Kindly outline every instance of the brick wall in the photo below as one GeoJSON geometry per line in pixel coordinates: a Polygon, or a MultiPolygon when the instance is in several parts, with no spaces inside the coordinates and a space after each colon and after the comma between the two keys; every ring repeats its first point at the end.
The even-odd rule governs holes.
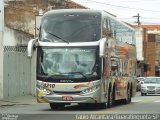
{"type": "Polygon", "coordinates": [[[68,2],[68,7],[71,8],[80,8],[84,9],[82,8],[86,9],[88,8],[77,3],[75,3],[71,1],[68,2]]]}
{"type": "Polygon", "coordinates": [[[10,1],[6,3],[8,4],[5,8],[5,14],[4,12],[5,25],[9,27],[17,30],[22,31],[32,36],[34,35],[35,31],[35,15],[38,15],[39,13],[39,11],[43,11],[44,13],[52,9],[59,9],[76,8],[87,8],[85,7],[80,5],[69,0],[27,0],[23,1],[23,0],[21,1],[10,1]]]}
{"type": "Polygon", "coordinates": [[[155,60],[156,53],[155,55],[156,47],[156,37],[155,36],[157,35],[153,34],[148,34],[146,41],[146,45],[145,48],[146,46],[145,50],[146,48],[145,52],[145,56],[144,63],[148,65],[147,70],[147,76],[155,76],[155,64],[156,58],[155,60]]]}

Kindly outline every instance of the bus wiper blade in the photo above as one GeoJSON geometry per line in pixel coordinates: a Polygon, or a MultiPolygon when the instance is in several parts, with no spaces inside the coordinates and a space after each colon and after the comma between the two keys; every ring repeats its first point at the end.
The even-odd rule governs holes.
{"type": "Polygon", "coordinates": [[[76,73],[80,74],[85,78],[88,80],[89,80],[87,76],[86,76],[81,72],[70,72],[67,74],[72,74],[76,73]]]}
{"type": "Polygon", "coordinates": [[[53,36],[69,44],[69,42],[56,35],[47,31],[45,32],[48,33],[53,36]]]}
{"type": "Polygon", "coordinates": [[[48,75],[49,78],[60,77],[66,77],[66,75],[58,74],[54,74],[52,75],[48,75]]]}
{"type": "Polygon", "coordinates": [[[52,79],[50,78],[55,79],[55,77],[65,77],[66,78],[68,76],[57,74],[53,74],[55,75],[38,75],[38,77],[41,77],[44,78],[45,80],[52,79]]]}

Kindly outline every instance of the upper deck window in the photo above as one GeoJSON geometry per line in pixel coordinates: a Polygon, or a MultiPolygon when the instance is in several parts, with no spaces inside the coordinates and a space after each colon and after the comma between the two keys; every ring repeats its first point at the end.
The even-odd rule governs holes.
{"type": "Polygon", "coordinates": [[[101,15],[96,13],[89,14],[85,13],[63,13],[60,14],[54,14],[49,16],[45,16],[42,20],[40,35],[40,41],[61,42],[66,42],[64,41],[71,42],[83,42],[96,41],[100,39],[101,29],[101,15]]]}

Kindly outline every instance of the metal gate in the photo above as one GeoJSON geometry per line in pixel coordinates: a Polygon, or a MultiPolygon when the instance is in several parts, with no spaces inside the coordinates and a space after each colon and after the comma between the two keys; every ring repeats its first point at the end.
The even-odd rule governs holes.
{"type": "Polygon", "coordinates": [[[4,80],[3,84],[4,88],[4,98],[10,97],[21,96],[27,94],[31,94],[31,59],[27,59],[27,47],[13,46],[4,46],[4,80]]]}

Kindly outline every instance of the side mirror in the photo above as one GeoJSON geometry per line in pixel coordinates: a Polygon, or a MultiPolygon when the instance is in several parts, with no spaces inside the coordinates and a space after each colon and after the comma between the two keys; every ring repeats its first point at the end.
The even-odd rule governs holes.
{"type": "Polygon", "coordinates": [[[106,38],[102,38],[100,41],[99,45],[100,44],[99,50],[100,52],[100,57],[103,57],[105,54],[105,50],[106,38]]]}
{"type": "Polygon", "coordinates": [[[33,50],[34,46],[38,46],[38,39],[31,39],[28,43],[27,49],[28,57],[31,58],[33,53],[33,50]]]}

